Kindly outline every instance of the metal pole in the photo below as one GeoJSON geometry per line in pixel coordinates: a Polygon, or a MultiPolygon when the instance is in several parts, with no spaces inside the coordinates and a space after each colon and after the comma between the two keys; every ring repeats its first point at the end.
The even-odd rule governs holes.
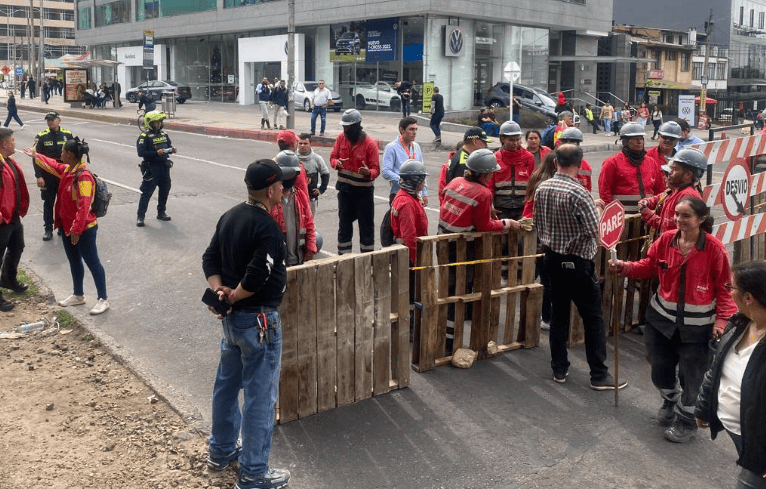
{"type": "MultiPolygon", "coordinates": [[[[707,79],[707,73],[710,50],[710,40],[713,24],[713,12],[711,8],[709,20],[705,25],[706,29],[705,57],[703,64],[703,71],[702,75],[703,79],[707,79]]],[[[707,83],[703,83],[700,96],[700,106],[699,115],[702,116],[706,111],[706,89],[707,83]]],[[[734,113],[732,113],[732,120],[734,117],[734,113]]]]}
{"type": "Polygon", "coordinates": [[[40,34],[39,32],[40,39],[39,52],[38,79],[38,85],[42,91],[42,84],[44,73],[45,68],[44,51],[44,19],[43,0],[40,0],[40,34]]]}
{"type": "Polygon", "coordinates": [[[287,87],[288,97],[287,109],[288,115],[286,123],[287,129],[293,129],[295,126],[294,114],[295,116],[294,103],[290,103],[290,95],[292,92],[295,81],[295,0],[288,0],[288,51],[287,70],[288,78],[287,87]]]}
{"type": "Polygon", "coordinates": [[[31,77],[33,74],[33,68],[36,64],[34,44],[34,37],[33,4],[33,0],[29,0],[29,11],[28,15],[29,25],[29,68],[28,70],[31,77]]]}

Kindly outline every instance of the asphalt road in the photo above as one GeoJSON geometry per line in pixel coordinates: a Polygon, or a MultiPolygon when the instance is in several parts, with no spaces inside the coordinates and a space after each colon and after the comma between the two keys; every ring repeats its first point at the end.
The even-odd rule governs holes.
{"type": "MultiPolygon", "coordinates": [[[[582,347],[571,352],[572,372],[566,385],[551,382],[546,334],[539,348],[522,350],[481,362],[465,371],[443,366],[425,374],[413,373],[410,388],[276,427],[271,457],[272,464],[293,471],[292,489],[365,488],[716,488],[734,485],[736,452],[724,435],[712,443],[705,432],[688,445],[666,443],[653,417],[661,402],[651,383],[640,337],[628,333],[621,343],[621,374],[631,385],[621,392],[619,408],[613,405],[613,393],[593,392],[588,386],[588,371],[582,347]]],[[[273,144],[170,132],[179,153],[174,155],[173,186],[167,210],[174,220],[165,223],[154,219],[154,197],[145,229],[134,226],[140,180],[135,151],[136,128],[69,119],[62,124],[91,143],[91,169],[108,181],[114,196],[107,216],[99,220],[99,252],[106,271],[111,311],[94,319],[86,314],[96,298],[90,273],[84,278],[88,306],[71,310],[182,410],[199,412],[203,426],[210,422],[210,400],[220,338],[220,325],[199,301],[206,284],[201,269],[201,256],[220,214],[245,198],[244,171],[250,161],[277,153],[273,144]]],[[[32,206],[25,220],[26,248],[22,259],[60,299],[71,293],[71,279],[60,239],[42,243],[42,205],[34,186],[30,162],[25,176],[32,192],[32,206]]],[[[321,200],[316,226],[324,233],[327,251],[336,252],[337,208],[334,190],[328,190],[321,200]]],[[[29,129],[17,133],[17,147],[24,147],[44,125],[22,112],[29,129]]],[[[432,187],[445,156],[430,153],[426,162],[432,187]]],[[[380,219],[387,206],[387,185],[376,185],[376,219],[380,219]]],[[[431,231],[435,232],[437,216],[434,198],[428,213],[431,231]]],[[[593,153],[586,155],[597,171],[605,154],[593,153]]],[[[318,150],[326,158],[330,149],[318,150]]],[[[18,152],[19,161],[29,161],[18,152]]]]}

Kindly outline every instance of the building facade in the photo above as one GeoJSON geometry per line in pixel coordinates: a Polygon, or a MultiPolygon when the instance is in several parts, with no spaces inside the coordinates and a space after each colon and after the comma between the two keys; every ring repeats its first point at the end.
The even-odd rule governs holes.
{"type": "MultiPolygon", "coordinates": [[[[295,3],[295,80],[323,80],[342,95],[345,108],[365,101],[366,108],[391,109],[390,85],[399,80],[436,83],[449,110],[465,110],[482,104],[485,93],[497,82],[505,81],[504,70],[513,61],[522,69],[516,82],[550,91],[559,89],[594,90],[597,38],[610,32],[612,0],[522,0],[506,6],[491,1],[421,0],[378,2],[359,0],[344,2],[319,1],[295,3]]],[[[77,43],[88,46],[94,57],[122,61],[116,73],[105,70],[95,74],[96,82],[117,76],[126,89],[149,79],[167,79],[191,86],[194,100],[229,101],[244,104],[254,103],[254,89],[263,77],[287,79],[288,1],[220,0],[76,0],[77,43]],[[153,31],[154,47],[152,69],[144,69],[143,31],[153,31]]]]}
{"type": "Polygon", "coordinates": [[[9,67],[12,73],[14,67],[23,67],[26,72],[35,71],[31,66],[31,60],[39,57],[40,30],[42,25],[44,45],[43,51],[47,66],[55,66],[55,60],[66,54],[81,54],[81,48],[77,46],[75,38],[75,27],[74,0],[51,1],[47,0],[4,0],[0,4],[0,62],[9,67]],[[42,17],[40,8],[42,5],[42,17]]]}

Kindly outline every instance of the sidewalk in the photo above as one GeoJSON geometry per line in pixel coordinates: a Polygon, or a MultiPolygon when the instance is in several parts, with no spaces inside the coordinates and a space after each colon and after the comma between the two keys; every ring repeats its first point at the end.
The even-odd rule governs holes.
{"type": "MultiPolygon", "coordinates": [[[[231,103],[189,101],[183,104],[177,104],[175,117],[166,119],[165,129],[235,138],[252,139],[276,142],[277,130],[260,130],[260,109],[256,106],[243,106],[231,103]]],[[[43,114],[50,110],[57,110],[62,118],[80,118],[135,126],[137,104],[130,103],[123,99],[123,108],[115,109],[109,104],[103,109],[72,108],[69,103],[63,102],[63,96],[52,96],[47,105],[38,97],[34,99],[16,97],[16,104],[19,111],[29,111],[43,114]]],[[[398,136],[398,123],[402,115],[396,112],[364,110],[362,114],[364,131],[378,141],[381,150],[392,140],[398,136]]],[[[459,127],[442,128],[442,145],[432,144],[433,135],[425,117],[414,114],[420,121],[418,140],[424,152],[448,152],[462,139],[464,131],[459,127]]],[[[327,111],[325,138],[315,137],[311,139],[317,146],[332,146],[336,137],[341,131],[340,120],[342,112],[327,111]]],[[[583,145],[585,152],[606,151],[614,148],[614,139],[601,135],[584,134],[585,141],[583,145]]],[[[294,131],[299,134],[310,130],[310,113],[296,109],[295,114],[296,121],[294,131]]],[[[7,92],[0,89],[0,106],[6,106],[7,92]]],[[[491,146],[500,146],[497,137],[491,146]]]]}

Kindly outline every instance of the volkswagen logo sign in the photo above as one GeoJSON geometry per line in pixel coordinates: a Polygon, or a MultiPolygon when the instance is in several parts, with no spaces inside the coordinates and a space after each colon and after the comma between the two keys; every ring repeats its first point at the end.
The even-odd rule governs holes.
{"type": "Polygon", "coordinates": [[[286,41],[284,47],[285,56],[286,55],[288,55],[288,41],[286,41]]]}
{"type": "Polygon", "coordinates": [[[451,33],[449,37],[449,48],[452,53],[456,55],[462,51],[464,43],[464,40],[462,30],[454,29],[451,33]]]}

